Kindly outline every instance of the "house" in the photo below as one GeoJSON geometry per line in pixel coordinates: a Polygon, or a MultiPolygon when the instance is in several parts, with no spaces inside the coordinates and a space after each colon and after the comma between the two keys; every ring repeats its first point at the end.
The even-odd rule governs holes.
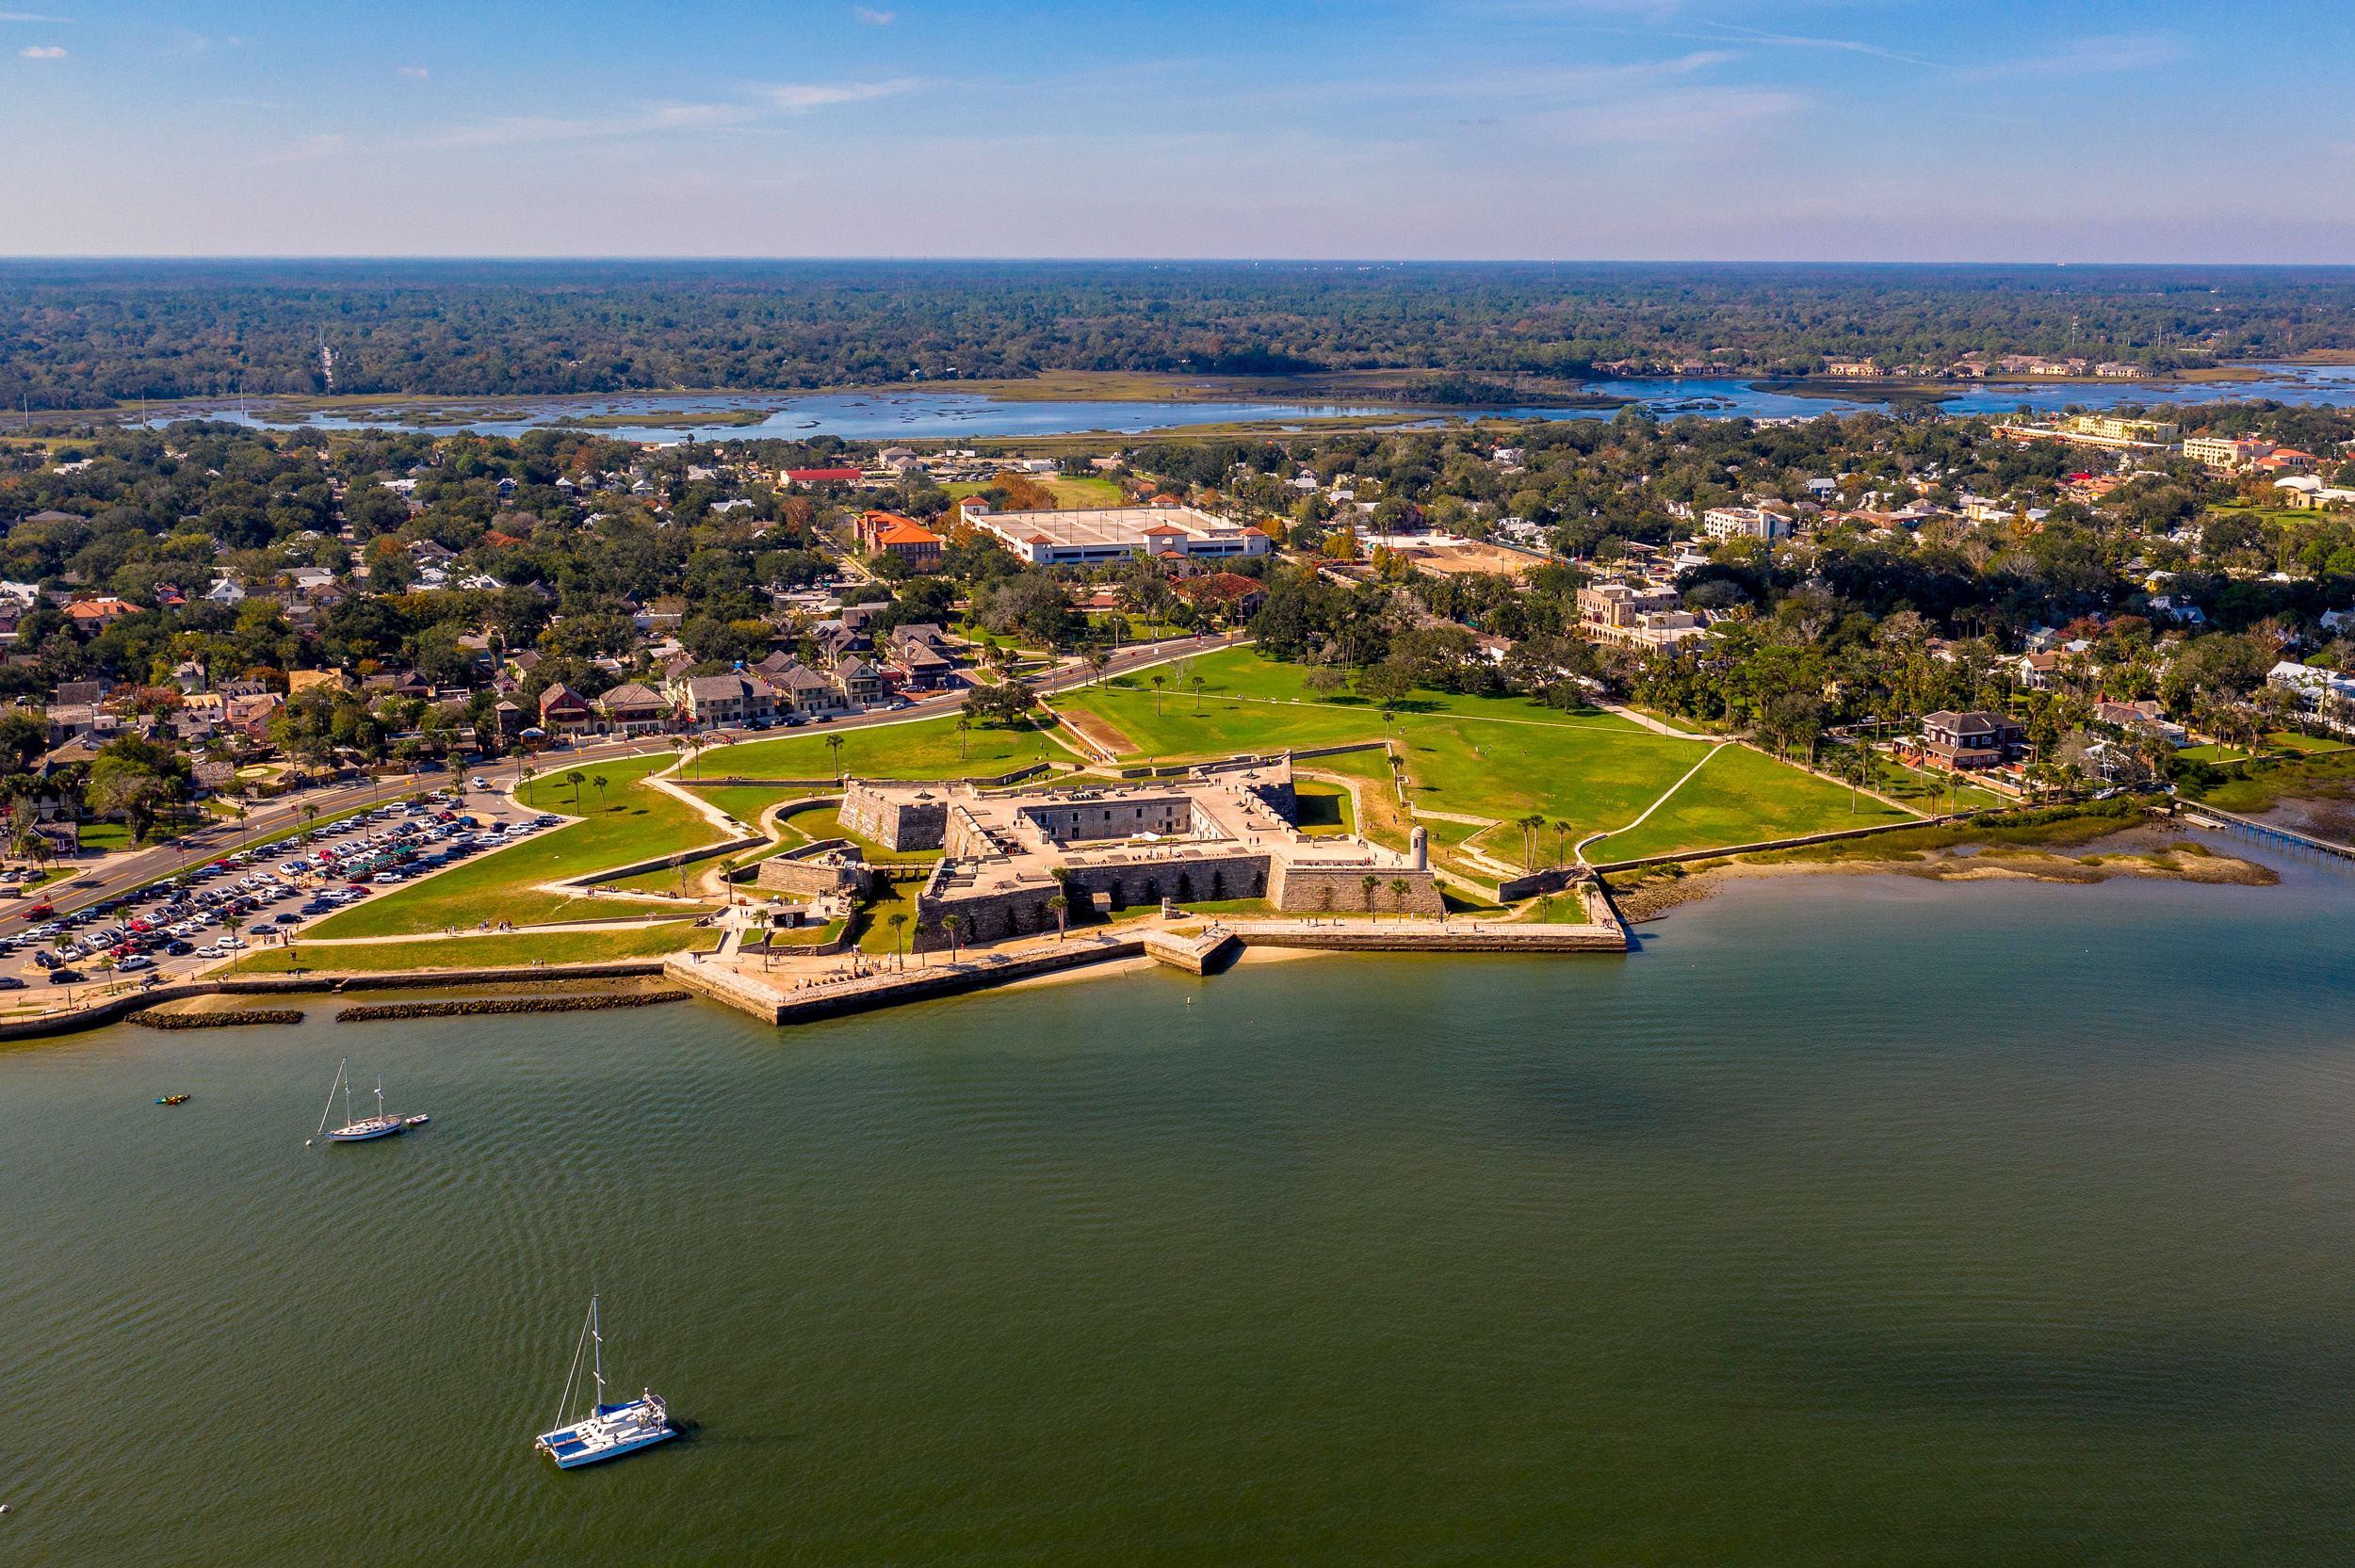
{"type": "Polygon", "coordinates": [[[138,606],[117,597],[107,596],[72,603],[67,606],[66,614],[78,632],[89,633],[100,628],[122,617],[135,612],[138,606]]]}
{"type": "Polygon", "coordinates": [[[632,619],[641,632],[653,633],[676,630],[683,622],[687,606],[683,597],[660,597],[651,601],[632,619]]]}
{"type": "Polygon", "coordinates": [[[1221,573],[1180,579],[1171,584],[1172,591],[1202,611],[1225,613],[1237,622],[1257,613],[1266,601],[1265,585],[1258,580],[1236,574],[1221,573]]]}
{"type": "Polygon", "coordinates": [[[1576,594],[1582,630],[1590,639],[1621,646],[1633,646],[1636,639],[1632,636],[1646,615],[1672,612],[1680,607],[1681,598],[1672,588],[1641,586],[1621,582],[1608,582],[1580,589],[1576,594]]]}
{"type": "Polygon", "coordinates": [[[625,735],[658,732],[668,724],[671,705],[659,693],[640,683],[629,682],[609,690],[598,701],[597,705],[610,727],[625,735]]]}
{"type": "Polygon", "coordinates": [[[203,596],[207,601],[222,604],[234,604],[241,601],[247,596],[244,588],[232,579],[224,578],[215,580],[203,596]]]}
{"type": "Polygon", "coordinates": [[[92,680],[62,683],[56,688],[55,703],[70,706],[93,706],[106,701],[115,688],[115,683],[104,676],[92,680]]]}
{"type": "Polygon", "coordinates": [[[2189,739],[2184,729],[2167,720],[2159,703],[2151,699],[2131,703],[2103,701],[2095,704],[2093,717],[2099,721],[2153,736],[2173,746],[2182,746],[2189,739]]]}
{"type": "Polygon", "coordinates": [[[836,686],[823,675],[796,661],[788,660],[782,668],[763,677],[771,688],[777,711],[804,715],[836,713],[848,707],[847,702],[836,686]]]}
{"type": "Polygon", "coordinates": [[[732,672],[724,675],[690,677],[674,685],[674,695],[690,723],[702,725],[738,724],[749,719],[770,717],[774,711],[773,692],[763,681],[732,672]]]}
{"type": "Polygon", "coordinates": [[[950,684],[954,667],[937,627],[927,623],[911,623],[894,629],[889,639],[889,661],[901,673],[903,687],[911,689],[938,689],[950,684]]]}
{"type": "Polygon", "coordinates": [[[853,657],[838,665],[835,672],[836,685],[849,703],[856,706],[881,701],[886,692],[882,673],[864,659],[853,657]]]}
{"type": "Polygon", "coordinates": [[[1979,710],[1962,713],[1942,710],[1925,716],[1920,749],[1930,757],[1951,768],[1964,770],[1992,768],[2004,762],[2007,749],[2018,744],[2024,735],[2020,725],[2004,717],[1979,710]]]}
{"type": "MultiPolygon", "coordinates": [[[[424,699],[432,695],[431,684],[414,671],[382,673],[365,677],[362,686],[363,692],[372,698],[392,697],[424,699]]],[[[230,688],[223,687],[224,693],[230,688]]]]}
{"type": "Polygon", "coordinates": [[[539,701],[540,725],[544,730],[575,733],[588,729],[594,721],[595,716],[589,703],[562,683],[558,681],[544,690],[539,701]]]}
{"type": "Polygon", "coordinates": [[[789,469],[784,472],[783,477],[789,482],[811,484],[830,483],[838,484],[856,484],[863,476],[857,467],[845,467],[789,469]]]}
{"type": "Polygon", "coordinates": [[[2266,677],[2267,685],[2295,693],[2307,707],[2318,709],[2332,699],[2355,703],[2355,678],[2336,671],[2282,659],[2271,668],[2266,677]]]}

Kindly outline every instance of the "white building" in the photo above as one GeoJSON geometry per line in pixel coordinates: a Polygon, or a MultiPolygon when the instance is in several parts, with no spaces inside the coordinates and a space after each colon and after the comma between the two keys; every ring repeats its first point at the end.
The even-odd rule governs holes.
{"type": "Polygon", "coordinates": [[[1742,507],[1709,508],[1701,516],[1702,530],[1710,538],[1722,541],[1737,538],[1753,538],[1771,541],[1788,537],[1791,527],[1790,519],[1762,509],[1742,507]]]}
{"type": "Polygon", "coordinates": [[[1185,507],[1137,507],[1066,510],[990,512],[972,520],[1000,540],[1018,558],[1032,565],[1082,565],[1138,556],[1172,556],[1199,558],[1259,557],[1272,553],[1274,542],[1258,530],[1185,507]]]}

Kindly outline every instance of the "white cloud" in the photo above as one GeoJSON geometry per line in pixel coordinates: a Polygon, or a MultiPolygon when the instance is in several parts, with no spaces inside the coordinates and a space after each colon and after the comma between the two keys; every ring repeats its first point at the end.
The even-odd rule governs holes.
{"type": "Polygon", "coordinates": [[[29,13],[0,12],[0,23],[28,23],[65,24],[71,19],[29,13]]]}
{"type": "Polygon", "coordinates": [[[63,58],[67,57],[67,52],[63,47],[52,46],[28,46],[20,51],[20,57],[30,59],[45,59],[63,58]]]}
{"type": "Polygon", "coordinates": [[[2107,36],[2081,39],[2057,54],[1990,66],[1966,73],[1974,78],[2012,75],[2080,76],[2150,68],[2172,63],[2184,57],[2184,47],[2172,38],[2147,36],[2107,36]]]}
{"type": "Polygon", "coordinates": [[[854,6],[852,9],[852,14],[855,20],[863,24],[877,25],[888,25],[896,20],[896,11],[871,9],[864,6],[854,6]]]}
{"type": "Polygon", "coordinates": [[[322,133],[310,136],[268,157],[265,161],[274,163],[308,161],[332,156],[344,151],[348,145],[348,139],[343,134],[322,133]]]}
{"type": "Polygon", "coordinates": [[[404,77],[422,80],[430,77],[430,72],[428,68],[414,66],[398,67],[398,73],[404,77]]]}
{"type": "Polygon", "coordinates": [[[762,95],[776,107],[796,115],[830,105],[869,101],[913,91],[922,84],[912,77],[883,82],[822,84],[788,84],[765,89],[762,95]]]}

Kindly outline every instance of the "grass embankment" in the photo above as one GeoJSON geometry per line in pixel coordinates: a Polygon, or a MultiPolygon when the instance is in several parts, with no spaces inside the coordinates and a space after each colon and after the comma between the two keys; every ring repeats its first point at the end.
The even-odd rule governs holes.
{"type": "MultiPolygon", "coordinates": [[[[960,740],[953,718],[833,732],[831,738],[840,738],[839,768],[846,775],[880,778],[935,779],[997,776],[1040,760],[1068,760],[1068,753],[1028,723],[1013,729],[973,724],[960,740]]],[[[822,729],[778,739],[740,744],[705,753],[702,769],[706,776],[828,780],[836,775],[836,753],[825,744],[830,735],[822,729]]],[[[676,781],[693,787],[693,780],[676,781]]]]}
{"type": "Polygon", "coordinates": [[[658,956],[716,942],[715,934],[684,919],[655,924],[642,929],[455,937],[439,940],[325,946],[298,940],[292,949],[273,948],[248,954],[233,966],[235,973],[287,973],[299,967],[307,971],[398,972],[426,969],[524,966],[533,962],[564,963],[609,962],[658,956]]]}
{"type": "MultiPolygon", "coordinates": [[[[599,869],[719,841],[718,832],[691,806],[642,782],[671,763],[668,754],[604,763],[598,770],[609,781],[604,801],[589,791],[580,804],[585,819],[463,864],[453,869],[333,916],[307,934],[329,939],[428,933],[449,926],[471,927],[488,919],[530,924],[632,912],[610,901],[538,892],[540,884],[580,876],[599,869]]],[[[544,775],[518,791],[521,803],[536,811],[573,811],[571,786],[544,775]]]]}
{"type": "MultiPolygon", "coordinates": [[[[1633,832],[1614,835],[1587,849],[1590,861],[1631,859],[1713,845],[1728,845],[1902,821],[1909,815],[1868,797],[1802,771],[1742,746],[1727,746],[1633,832]]],[[[1492,844],[1503,834],[1494,833],[1483,844],[1492,844]]]]}
{"type": "Polygon", "coordinates": [[[2282,798],[2341,799],[2355,797],[2355,749],[2314,755],[2237,764],[2231,776],[2196,789],[2186,787],[2186,797],[2235,813],[2253,814],[2271,809],[2282,798]]]}

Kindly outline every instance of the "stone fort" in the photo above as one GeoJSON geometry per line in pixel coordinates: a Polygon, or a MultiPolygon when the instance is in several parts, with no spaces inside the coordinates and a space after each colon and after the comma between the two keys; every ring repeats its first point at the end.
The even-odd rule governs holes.
{"type": "Polygon", "coordinates": [[[1401,854],[1358,837],[1307,835],[1298,831],[1291,759],[1280,757],[1208,765],[1180,781],[983,792],[966,784],[855,781],[848,786],[839,816],[845,828],[895,851],[942,850],[943,855],[916,900],[915,950],[945,949],[952,945],[944,919],[956,918],[956,943],[990,942],[1055,929],[1052,898],[1100,900],[1113,911],[1157,903],[1262,898],[1290,914],[1375,910],[1434,916],[1444,911],[1419,827],[1410,852],[1401,854]]]}

